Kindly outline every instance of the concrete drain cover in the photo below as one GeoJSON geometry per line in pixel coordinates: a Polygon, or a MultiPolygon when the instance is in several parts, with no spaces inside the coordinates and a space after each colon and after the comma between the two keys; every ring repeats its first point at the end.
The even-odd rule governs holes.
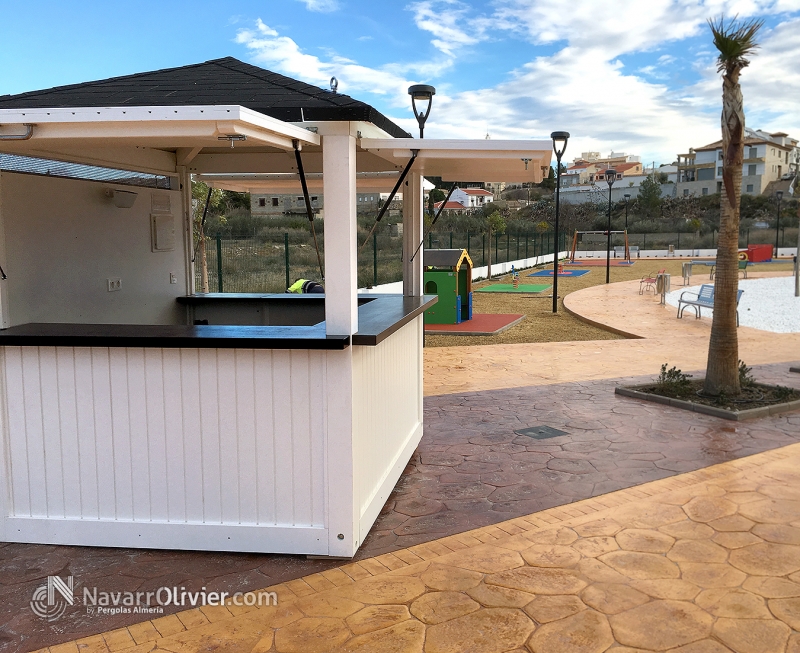
{"type": "Polygon", "coordinates": [[[539,426],[513,431],[517,434],[531,437],[535,439],[546,439],[560,436],[569,434],[568,433],[548,426],[539,426]]]}

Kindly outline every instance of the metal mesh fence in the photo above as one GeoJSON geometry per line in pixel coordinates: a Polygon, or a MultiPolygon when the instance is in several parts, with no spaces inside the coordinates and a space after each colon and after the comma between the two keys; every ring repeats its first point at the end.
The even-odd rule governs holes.
{"type": "MultiPolygon", "coordinates": [[[[221,234],[205,237],[208,292],[246,292],[267,293],[282,292],[298,278],[321,280],[315,249],[310,234],[305,241],[295,232],[275,235],[270,239],[251,235],[227,236],[221,234]]],[[[425,247],[436,249],[457,248],[466,249],[476,267],[488,264],[490,247],[492,264],[553,254],[553,234],[511,230],[503,234],[493,234],[491,241],[485,233],[455,232],[433,232],[426,238],[425,247]]],[[[388,228],[376,232],[358,252],[358,287],[368,287],[402,280],[402,235],[392,235],[388,228]]],[[[628,234],[629,244],[640,248],[666,250],[671,244],[676,249],[705,249],[716,247],[717,233],[698,236],[691,233],[666,233],[628,234]]],[[[754,230],[740,234],[740,248],[750,244],[775,243],[775,230],[754,230]]],[[[584,235],[578,242],[578,251],[603,251],[606,246],[606,235],[584,235]]],[[[782,247],[793,247],[797,241],[797,229],[791,228],[781,232],[779,242],[782,247]]],[[[202,268],[199,247],[195,265],[197,291],[202,292],[202,268]]],[[[560,251],[568,251],[572,245],[572,235],[562,234],[560,251]]],[[[624,236],[615,234],[612,238],[612,247],[624,246],[624,236]]],[[[320,252],[324,265],[324,233],[318,233],[320,252]]],[[[362,245],[368,233],[359,229],[358,244],[362,245]]]]}

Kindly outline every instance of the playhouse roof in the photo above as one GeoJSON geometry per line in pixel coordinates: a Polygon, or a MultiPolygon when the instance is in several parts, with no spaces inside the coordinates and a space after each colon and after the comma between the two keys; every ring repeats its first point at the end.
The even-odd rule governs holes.
{"type": "Polygon", "coordinates": [[[0,109],[78,107],[175,106],[238,105],[286,122],[319,121],[363,121],[372,123],[393,137],[404,138],[410,135],[374,108],[345,94],[336,93],[242,62],[230,56],[197,64],[93,81],[12,95],[0,96],[0,109]]]}
{"type": "Polygon", "coordinates": [[[466,260],[471,268],[472,262],[465,249],[425,249],[423,255],[423,266],[427,267],[444,268],[453,268],[457,270],[461,265],[462,261],[466,260]]]}

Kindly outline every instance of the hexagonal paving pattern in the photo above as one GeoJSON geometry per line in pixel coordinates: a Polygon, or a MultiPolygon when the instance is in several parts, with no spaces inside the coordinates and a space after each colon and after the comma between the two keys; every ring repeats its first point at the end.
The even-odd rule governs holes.
{"type": "Polygon", "coordinates": [[[800,524],[794,514],[792,488],[800,486],[800,444],[694,473],[641,486],[638,492],[619,492],[557,508],[333,569],[275,587],[280,604],[263,608],[224,607],[185,612],[78,641],[72,648],[53,647],[49,653],[149,653],[157,650],[190,653],[220,649],[250,653],[311,653],[342,651],[353,653],[690,653],[800,653],[800,524]]]}

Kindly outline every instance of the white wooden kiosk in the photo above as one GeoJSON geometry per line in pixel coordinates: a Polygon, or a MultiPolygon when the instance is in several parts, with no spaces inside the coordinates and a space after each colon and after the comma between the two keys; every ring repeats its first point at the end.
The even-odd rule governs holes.
{"type": "Polygon", "coordinates": [[[408,260],[422,238],[422,174],[458,179],[502,178],[508,181],[538,181],[551,158],[549,141],[443,141],[394,138],[371,122],[330,120],[292,124],[239,105],[0,108],[0,263],[7,277],[0,282],[0,475],[0,541],[352,556],[365,537],[422,436],[422,311],[434,300],[422,296],[422,256],[408,260]],[[305,167],[325,194],[325,273],[324,321],[279,326],[192,325],[183,303],[194,297],[190,175],[217,175],[231,185],[274,175],[294,175],[294,140],[301,145],[305,167]],[[404,166],[414,148],[420,153],[404,188],[404,295],[359,299],[356,288],[356,185],[385,184],[404,166]]]}

